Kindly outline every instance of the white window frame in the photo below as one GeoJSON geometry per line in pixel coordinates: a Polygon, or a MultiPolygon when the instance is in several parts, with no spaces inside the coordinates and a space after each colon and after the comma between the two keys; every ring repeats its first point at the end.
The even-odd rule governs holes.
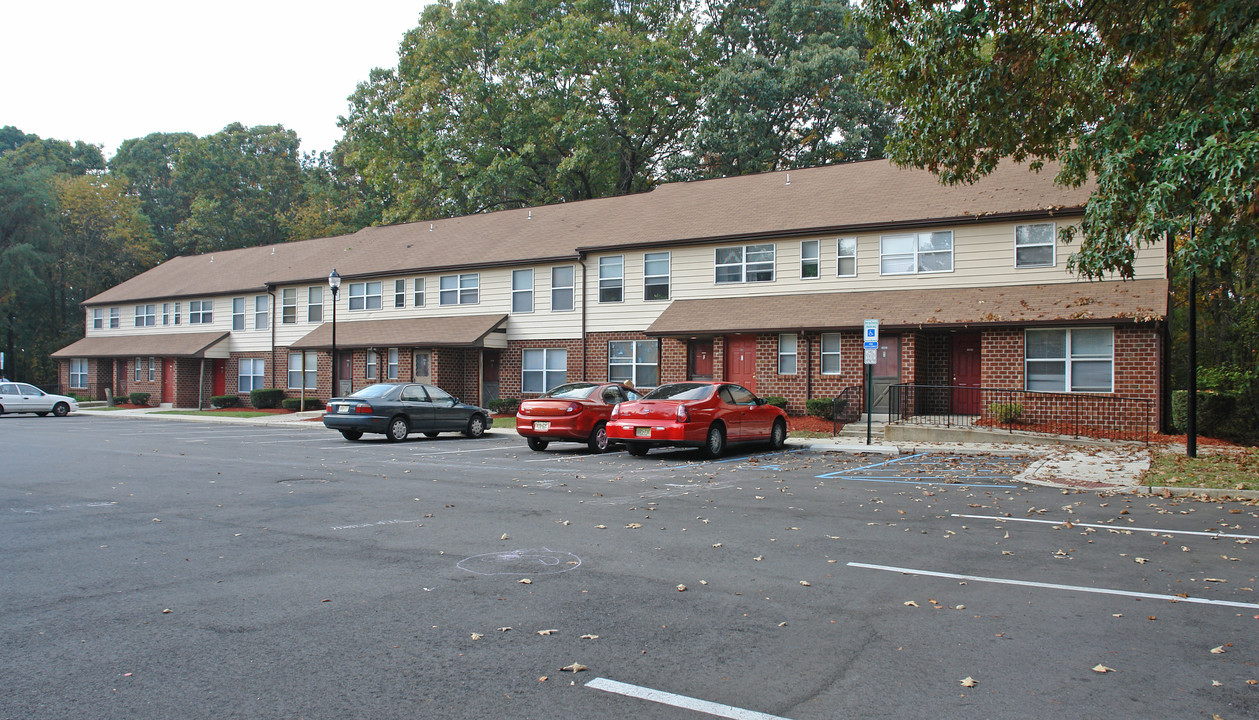
{"type": "Polygon", "coordinates": [[[540,394],[566,382],[567,374],[567,354],[565,348],[524,348],[522,352],[522,393],[533,393],[540,394]]]}
{"type": "Polygon", "coordinates": [[[181,323],[181,302],[174,302],[174,325],[179,326],[181,323]]]}
{"type": "Polygon", "coordinates": [[[1056,222],[1034,223],[1016,225],[1014,229],[1014,243],[1015,267],[1019,269],[1028,268],[1052,268],[1056,266],[1056,222]],[[1020,250],[1045,248],[1049,247],[1049,261],[1040,263],[1024,262],[1020,259],[1020,250]],[[1032,238],[1033,232],[1038,229],[1042,231],[1047,227],[1049,231],[1048,240],[1032,238]]]}
{"type": "Polygon", "coordinates": [[[372,383],[379,382],[379,374],[378,366],[379,360],[377,351],[373,349],[367,349],[365,356],[365,378],[367,382],[372,383]]]}
{"type": "Polygon", "coordinates": [[[133,375],[133,382],[142,382],[144,361],[142,357],[138,356],[134,358],[133,375]]]}
{"type": "MultiPolygon", "coordinates": [[[[199,300],[197,301],[189,301],[188,315],[189,317],[189,324],[211,324],[213,320],[213,300],[199,300]]],[[[177,325],[178,323],[178,307],[177,309],[177,325]]]]}
{"type": "Polygon", "coordinates": [[[1115,350],[1114,327],[1088,327],[1086,328],[1029,328],[1024,330],[1024,386],[1026,390],[1034,392],[1084,393],[1095,394],[1110,394],[1114,392],[1115,350]],[[1078,364],[1103,362],[1109,363],[1108,387],[1104,389],[1098,388],[1076,388],[1075,369],[1078,364]],[[1064,333],[1063,355],[1030,357],[1028,335],[1049,333],[1064,333]],[[1109,331],[1110,354],[1106,355],[1095,353],[1077,352],[1075,346],[1075,338],[1077,334],[1085,332],[1094,333],[1100,331],[1109,331]],[[1062,364],[1062,384],[1055,388],[1041,387],[1031,387],[1031,365],[1036,364],[1046,365],[1062,364]]]}
{"type": "Polygon", "coordinates": [[[378,310],[382,308],[382,301],[383,285],[382,281],[362,281],[348,284],[348,310],[352,312],[378,310]]]}
{"type": "Polygon", "coordinates": [[[265,359],[259,358],[241,358],[238,364],[238,381],[237,390],[238,394],[245,394],[254,389],[261,389],[265,387],[265,359]]]}
{"type": "Polygon", "coordinates": [[[777,375],[793,375],[797,374],[798,362],[798,336],[794,333],[781,333],[778,337],[777,375]]]}
{"type": "Polygon", "coordinates": [[[232,323],[231,330],[245,330],[245,297],[232,298],[232,323]]]}
{"type": "Polygon", "coordinates": [[[619,303],[624,301],[624,256],[620,255],[599,257],[599,274],[598,303],[619,303]],[[605,291],[610,294],[605,300],[605,291]],[[615,290],[615,299],[610,295],[615,290]]]}
{"type": "Polygon", "coordinates": [[[736,246],[716,247],[714,257],[714,284],[729,284],[759,282],[773,282],[776,277],[776,243],[759,243],[736,246]],[[749,257],[754,254],[759,258],[750,262],[749,257]],[[722,275],[722,269],[726,269],[726,277],[722,275]],[[732,275],[731,271],[737,271],[737,275],[732,275]],[[768,252],[768,259],[763,258],[768,252]]]}
{"type": "Polygon", "coordinates": [[[842,375],[842,333],[822,333],[820,343],[820,370],[822,375],[842,375]],[[828,339],[833,348],[828,351],[828,339]],[[828,360],[830,361],[831,369],[828,369],[828,360]]]}
{"type": "Polygon", "coordinates": [[[111,307],[110,312],[109,327],[112,329],[120,328],[120,309],[117,307],[111,307]]]}
{"type": "Polygon", "coordinates": [[[431,378],[431,371],[432,355],[431,351],[425,350],[412,350],[412,376],[414,380],[428,382],[431,378]],[[420,373],[420,369],[421,360],[423,360],[424,368],[424,372],[420,373]]]}
{"type": "Polygon", "coordinates": [[[269,323],[269,295],[256,295],[254,305],[254,330],[264,330],[268,329],[269,323]]]}
{"type": "Polygon", "coordinates": [[[812,280],[820,278],[820,240],[815,239],[801,241],[800,249],[801,259],[801,263],[800,272],[802,280],[812,280]],[[812,275],[808,274],[808,268],[812,266],[812,275]]]}
{"type": "Polygon", "coordinates": [[[836,268],[836,277],[857,277],[857,261],[858,243],[856,237],[838,237],[836,245],[837,249],[836,256],[837,261],[836,268]],[[843,273],[844,259],[851,259],[851,273],[843,273]],[[844,246],[845,242],[850,242],[852,251],[849,255],[844,253],[844,246]]]}
{"type": "Polygon", "coordinates": [[[156,370],[157,362],[156,357],[148,357],[147,372],[147,382],[154,382],[156,378],[156,370]]]}
{"type": "Polygon", "coordinates": [[[281,290],[282,311],[281,316],[282,324],[296,324],[297,320],[297,288],[285,288],[281,290]]]}
{"type": "Polygon", "coordinates": [[[422,277],[417,277],[413,279],[413,307],[424,307],[426,301],[425,294],[425,279],[422,277]]]}
{"type": "Polygon", "coordinates": [[[307,322],[316,323],[321,323],[323,320],[323,286],[311,286],[308,288],[307,313],[307,322]]]}
{"type": "Polygon", "coordinates": [[[135,306],[135,327],[151,327],[156,325],[156,304],[141,304],[135,306]]]}
{"type": "Polygon", "coordinates": [[[386,380],[395,381],[399,379],[399,352],[398,348],[388,348],[386,356],[387,361],[386,368],[386,380]]]}
{"type": "Polygon", "coordinates": [[[571,265],[564,266],[552,266],[551,271],[551,311],[556,312],[567,312],[575,309],[575,266],[571,265]],[[567,270],[568,274],[567,284],[561,284],[557,282],[556,271],[567,270]],[[567,295],[567,303],[557,302],[557,298],[561,299],[567,295]]]}
{"type": "Polygon", "coordinates": [[[91,322],[93,329],[104,329],[104,313],[102,308],[92,308],[91,322]]]}
{"type": "Polygon", "coordinates": [[[89,371],[89,362],[87,358],[71,358],[69,368],[69,382],[71,388],[79,389],[83,389],[87,388],[87,379],[89,371]]]}
{"type": "Polygon", "coordinates": [[[302,389],[311,390],[317,389],[318,365],[318,351],[298,351],[289,353],[288,389],[302,389]]]}
{"type": "Polygon", "coordinates": [[[954,272],[954,236],[952,231],[928,231],[926,232],[885,235],[880,237],[880,275],[901,275],[930,274],[954,272]],[[947,254],[949,267],[937,269],[923,269],[924,259],[930,256],[942,256],[947,254]],[[937,235],[948,237],[948,250],[923,249],[924,242],[929,242],[937,235]],[[912,245],[911,251],[887,252],[887,244],[893,241],[909,241],[912,245]],[[897,271],[888,271],[887,264],[890,260],[908,261],[912,269],[897,271]]]}
{"type": "Polygon", "coordinates": [[[162,308],[162,326],[169,326],[171,319],[170,313],[171,307],[171,303],[163,303],[162,308]]]}
{"type": "Polygon", "coordinates": [[[511,272],[511,313],[515,314],[530,313],[534,312],[534,276],[533,269],[518,269],[511,272]]]}
{"type": "Polygon", "coordinates": [[[643,253],[644,290],[644,301],[650,302],[667,301],[671,298],[671,253],[667,251],[643,253]],[[659,288],[663,286],[663,296],[652,297],[652,288],[659,288]],[[659,267],[654,268],[656,272],[649,272],[649,268],[654,264],[658,265],[664,263],[664,273],[659,272],[659,267]]]}
{"type": "Polygon", "coordinates": [[[632,381],[636,387],[653,387],[659,385],[659,342],[654,340],[616,340],[608,342],[608,381],[613,382],[632,381]],[[614,346],[629,346],[629,353],[615,351],[614,346]],[[648,358],[644,359],[641,350],[645,350],[648,358]]]}
{"type": "Polygon", "coordinates": [[[439,306],[452,306],[479,303],[479,273],[465,273],[456,275],[447,275],[439,277],[439,306]]]}
{"type": "Polygon", "coordinates": [[[394,308],[406,308],[406,279],[395,279],[394,284],[394,308]]]}

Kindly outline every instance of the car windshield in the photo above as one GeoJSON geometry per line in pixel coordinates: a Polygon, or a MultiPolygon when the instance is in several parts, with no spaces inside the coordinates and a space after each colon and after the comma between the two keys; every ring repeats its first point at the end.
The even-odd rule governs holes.
{"type": "Polygon", "coordinates": [[[597,384],[593,383],[571,383],[558,386],[541,396],[545,398],[570,399],[583,399],[588,397],[597,384]]]}
{"type": "Polygon", "coordinates": [[[643,400],[658,400],[662,399],[675,400],[697,400],[707,398],[712,392],[714,385],[694,383],[675,383],[661,386],[644,396],[643,400]]]}
{"type": "Polygon", "coordinates": [[[379,398],[384,397],[397,388],[398,386],[390,384],[374,384],[361,389],[351,394],[349,397],[360,398],[379,398]]]}

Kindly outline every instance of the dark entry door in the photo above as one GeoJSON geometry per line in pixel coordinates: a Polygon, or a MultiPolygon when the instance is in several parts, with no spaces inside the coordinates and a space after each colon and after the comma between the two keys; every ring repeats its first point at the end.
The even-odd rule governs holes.
{"type": "Polygon", "coordinates": [[[980,413],[982,404],[979,389],[981,385],[981,336],[977,334],[961,334],[953,336],[952,349],[953,388],[952,413],[974,415],[980,413]]]}
{"type": "Polygon", "coordinates": [[[688,379],[695,380],[713,380],[713,342],[711,338],[704,340],[690,340],[688,348],[688,379]]]}
{"type": "Polygon", "coordinates": [[[741,385],[754,393],[756,392],[755,362],[756,350],[756,336],[728,336],[725,343],[726,347],[725,353],[726,381],[741,385]]]}
{"type": "Polygon", "coordinates": [[[161,393],[161,403],[174,403],[174,392],[175,358],[163,358],[162,364],[161,393]]]}
{"type": "Polygon", "coordinates": [[[482,397],[479,403],[484,406],[492,400],[498,399],[499,395],[501,359],[501,353],[497,350],[483,350],[482,387],[482,397]]]}
{"type": "Polygon", "coordinates": [[[339,353],[337,378],[338,384],[338,388],[334,395],[343,397],[353,393],[353,352],[348,351],[339,353]]]}
{"type": "Polygon", "coordinates": [[[891,385],[898,384],[901,380],[900,370],[901,362],[901,337],[896,335],[880,337],[877,353],[877,361],[873,368],[872,375],[873,403],[871,412],[880,413],[888,413],[890,404],[889,394],[885,394],[891,385]]]}

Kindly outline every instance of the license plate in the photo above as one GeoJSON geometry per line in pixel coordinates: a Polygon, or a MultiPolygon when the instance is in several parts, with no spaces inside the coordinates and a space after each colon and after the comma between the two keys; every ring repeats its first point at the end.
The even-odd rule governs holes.
{"type": "Polygon", "coordinates": [[[635,437],[651,437],[651,427],[635,427],[635,437]]]}
{"type": "Polygon", "coordinates": [[[349,405],[338,405],[336,412],[340,414],[344,414],[349,412],[349,405]]]}
{"type": "Polygon", "coordinates": [[[551,423],[548,421],[535,421],[533,424],[533,428],[535,431],[544,432],[549,430],[551,423]]]}

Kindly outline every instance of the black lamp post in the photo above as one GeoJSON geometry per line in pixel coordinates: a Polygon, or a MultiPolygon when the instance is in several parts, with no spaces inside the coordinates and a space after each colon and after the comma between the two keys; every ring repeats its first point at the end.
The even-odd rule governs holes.
{"type": "Polygon", "coordinates": [[[338,377],[336,335],[336,312],[338,291],[341,283],[341,277],[334,268],[328,278],[329,286],[331,290],[332,298],[332,347],[331,351],[332,361],[331,377],[332,383],[330,397],[336,397],[338,393],[337,388],[338,377]]]}

